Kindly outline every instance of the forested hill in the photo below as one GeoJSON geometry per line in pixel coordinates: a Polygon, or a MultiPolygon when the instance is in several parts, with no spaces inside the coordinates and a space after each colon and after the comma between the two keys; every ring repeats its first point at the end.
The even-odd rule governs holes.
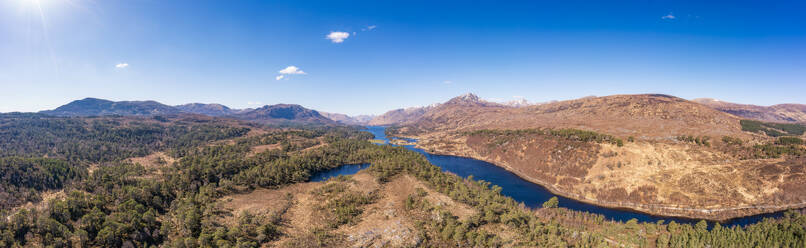
{"type": "Polygon", "coordinates": [[[59,189],[71,181],[86,177],[89,166],[118,162],[128,158],[145,156],[158,151],[163,151],[176,156],[187,153],[189,149],[213,141],[243,136],[251,129],[228,121],[178,118],[173,119],[133,117],[62,118],[38,114],[0,114],[0,179],[0,195],[4,196],[0,202],[0,207],[6,208],[16,206],[27,201],[38,201],[40,190],[59,189]]]}
{"type": "Polygon", "coordinates": [[[244,135],[250,130],[247,126],[226,120],[214,119],[149,117],[122,117],[118,116],[73,118],[65,118],[36,114],[0,114],[0,156],[44,156],[72,161],[84,161],[92,163],[115,161],[130,157],[144,156],[155,151],[169,150],[175,153],[181,152],[188,147],[196,146],[205,142],[236,137],[244,135]]]}

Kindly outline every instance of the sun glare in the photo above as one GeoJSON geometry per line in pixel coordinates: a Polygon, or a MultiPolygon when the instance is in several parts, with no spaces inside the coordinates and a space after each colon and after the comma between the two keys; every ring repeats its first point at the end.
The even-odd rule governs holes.
{"type": "Polygon", "coordinates": [[[28,4],[36,6],[41,6],[42,3],[47,1],[39,0],[18,0],[20,1],[24,3],[24,4],[28,4]]]}

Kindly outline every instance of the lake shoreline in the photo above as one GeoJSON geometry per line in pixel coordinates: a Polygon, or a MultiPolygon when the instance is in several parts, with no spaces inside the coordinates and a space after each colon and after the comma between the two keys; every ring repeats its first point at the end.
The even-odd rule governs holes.
{"type": "MultiPolygon", "coordinates": [[[[714,217],[706,215],[700,216],[691,216],[691,215],[660,212],[651,211],[653,207],[646,207],[626,206],[623,204],[602,202],[597,200],[580,197],[575,194],[563,191],[540,180],[524,175],[522,172],[514,170],[511,167],[503,165],[494,161],[490,161],[485,159],[438,151],[436,152],[426,152],[432,155],[441,156],[448,156],[479,160],[502,168],[524,180],[531,182],[543,188],[552,193],[572,200],[605,208],[630,211],[649,215],[662,218],[680,218],[694,220],[703,220],[721,223],[727,223],[732,220],[749,217],[784,212],[790,210],[798,210],[806,208],[806,202],[782,207],[776,206],[772,207],[758,206],[746,206],[730,207],[733,209],[701,209],[691,208],[681,209],[681,211],[708,212],[725,211],[726,217],[714,217]],[[761,210],[757,211],[744,214],[738,214],[726,211],[742,211],[740,210],[761,210]],[[762,210],[764,208],[772,210],[762,210]]],[[[682,208],[674,206],[657,206],[656,208],[682,208]]],[[[422,147],[414,147],[422,150],[422,147]]]]}

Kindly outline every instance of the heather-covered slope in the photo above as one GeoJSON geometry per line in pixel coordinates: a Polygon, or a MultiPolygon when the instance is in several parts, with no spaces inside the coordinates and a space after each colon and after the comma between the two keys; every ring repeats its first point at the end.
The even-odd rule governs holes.
{"type": "Polygon", "coordinates": [[[516,108],[483,101],[474,96],[460,96],[427,111],[414,121],[403,124],[403,133],[417,134],[422,133],[499,128],[514,129],[548,127],[573,128],[597,131],[619,136],[633,136],[637,138],[656,139],[668,139],[680,135],[743,135],[739,123],[739,119],[732,115],[724,113],[684,99],[665,95],[618,95],[602,97],[594,97],[516,108]]]}

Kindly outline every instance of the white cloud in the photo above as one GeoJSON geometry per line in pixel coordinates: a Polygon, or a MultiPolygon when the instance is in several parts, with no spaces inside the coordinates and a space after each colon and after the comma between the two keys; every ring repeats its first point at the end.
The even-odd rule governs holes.
{"type": "Polygon", "coordinates": [[[256,101],[252,102],[254,101],[251,101],[246,104],[251,105],[262,105],[262,102],[256,101]]]}
{"type": "Polygon", "coordinates": [[[120,68],[120,69],[128,67],[130,65],[127,63],[119,63],[115,65],[116,68],[120,68]]]}
{"type": "Polygon", "coordinates": [[[293,66],[289,66],[283,70],[277,71],[281,74],[295,74],[302,75],[307,74],[299,68],[295,66],[291,65],[293,66]]]}
{"type": "Polygon", "coordinates": [[[341,43],[350,36],[350,34],[346,32],[343,32],[333,31],[326,36],[326,38],[331,40],[334,43],[341,43]]]}
{"type": "Polygon", "coordinates": [[[450,80],[447,80],[442,82],[445,84],[451,84],[454,82],[450,80]]]}
{"type": "Polygon", "coordinates": [[[361,31],[369,31],[374,29],[378,26],[374,25],[370,25],[370,26],[365,27],[367,28],[362,28],[361,31]]]}
{"type": "Polygon", "coordinates": [[[292,65],[285,68],[277,72],[280,74],[275,77],[275,80],[288,80],[290,75],[304,75],[307,73],[297,67],[292,65]]]}
{"type": "Polygon", "coordinates": [[[666,15],[661,17],[663,19],[670,19],[668,20],[676,19],[676,17],[671,13],[670,13],[666,15]]]}
{"type": "Polygon", "coordinates": [[[520,99],[526,98],[524,96],[520,96],[516,95],[514,96],[513,97],[513,98],[520,99]]]}

